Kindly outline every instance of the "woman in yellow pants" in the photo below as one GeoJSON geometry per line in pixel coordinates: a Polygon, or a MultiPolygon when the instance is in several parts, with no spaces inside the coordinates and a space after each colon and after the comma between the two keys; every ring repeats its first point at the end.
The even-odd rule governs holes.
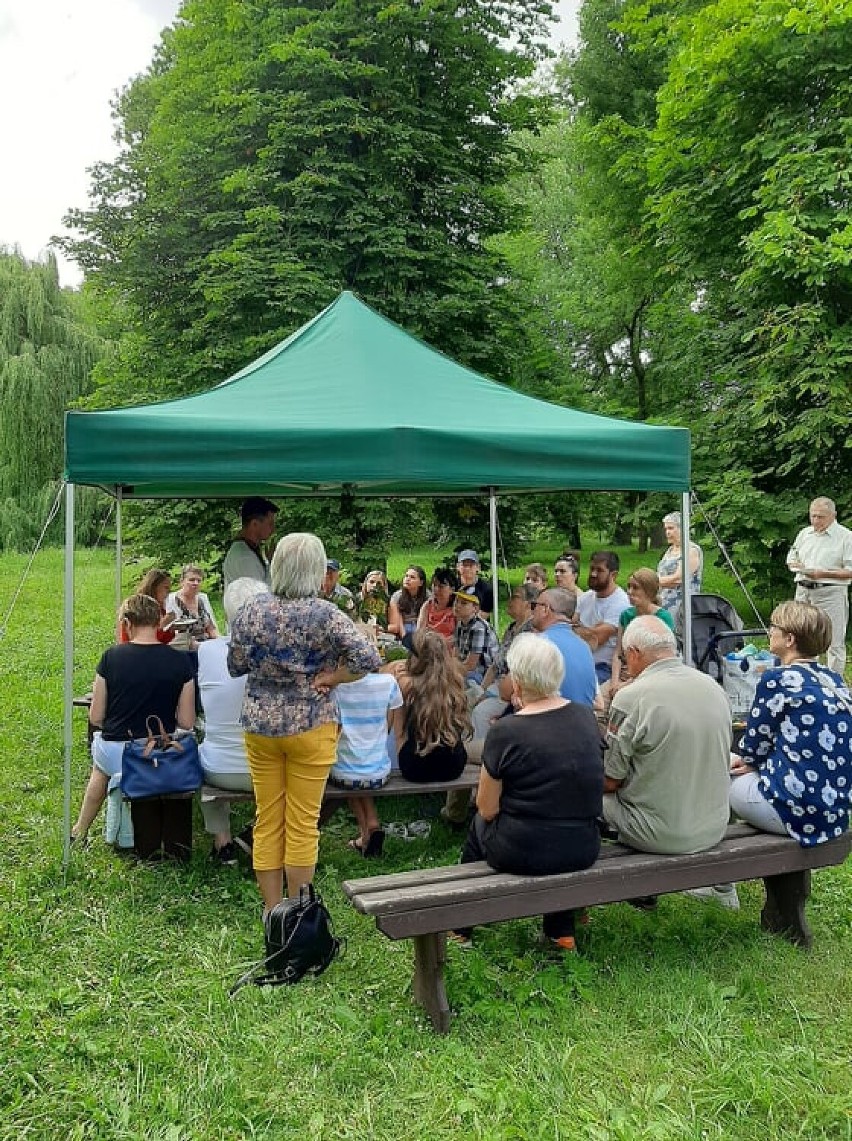
{"type": "Polygon", "coordinates": [[[266,912],[283,900],[285,876],[288,897],[297,898],[301,886],[312,883],[318,851],[318,818],[328,773],[335,759],[338,728],[330,692],[338,684],[351,681],[380,666],[379,652],[336,605],[317,597],[326,569],[326,554],[320,538],[308,533],[292,533],[279,541],[270,566],[272,592],[258,595],[243,606],[232,622],[228,667],[233,676],[248,675],[241,720],[257,806],[253,846],[253,865],[266,912]]]}

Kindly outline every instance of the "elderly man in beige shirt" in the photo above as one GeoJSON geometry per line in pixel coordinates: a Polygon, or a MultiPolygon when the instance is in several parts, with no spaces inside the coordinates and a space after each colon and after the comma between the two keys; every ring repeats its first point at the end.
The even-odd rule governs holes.
{"type": "Polygon", "coordinates": [[[848,589],[852,576],[852,531],[837,522],[835,502],[825,497],[818,497],[811,502],[809,510],[810,525],[799,532],[787,556],[787,565],[795,576],[796,587],[795,600],[802,602],[809,602],[827,614],[832,625],[832,642],[827,655],[827,666],[843,676],[846,662],[846,632],[849,614],[848,589]]]}

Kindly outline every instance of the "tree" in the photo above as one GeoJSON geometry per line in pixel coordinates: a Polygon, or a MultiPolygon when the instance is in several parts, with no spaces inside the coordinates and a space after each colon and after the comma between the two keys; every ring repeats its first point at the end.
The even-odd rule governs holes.
{"type": "Polygon", "coordinates": [[[65,245],[101,288],[117,291],[132,314],[137,343],[130,362],[145,363],[147,376],[125,374],[128,401],[151,391],[174,393],[207,387],[290,333],[344,288],[350,288],[416,333],[472,366],[505,378],[524,353],[524,323],[500,287],[505,268],[486,240],[512,223],[503,182],[524,160],[512,141],[511,130],[535,126],[547,102],[522,92],[517,85],[535,67],[551,6],[544,0],[479,1],[461,8],[453,1],[328,0],[295,6],[264,0],[250,6],[236,0],[186,0],[177,27],[167,32],[152,67],[123,93],[115,108],[121,155],[93,169],[91,209],[72,211],[67,220],[80,234],[65,245]]]}
{"type": "MultiPolygon", "coordinates": [[[[634,419],[690,423],[692,354],[684,350],[701,318],[689,308],[694,296],[668,273],[646,205],[648,186],[646,156],[656,117],[656,91],[665,79],[669,45],[654,37],[641,36],[628,27],[628,15],[641,6],[621,0],[586,0],[580,15],[580,49],[559,61],[553,74],[562,111],[552,124],[523,140],[539,161],[532,177],[514,178],[511,190],[525,219],[525,232],[506,235],[503,248],[515,275],[525,282],[544,318],[542,326],[562,367],[554,370],[559,380],[544,394],[593,411],[634,419]]],[[[613,535],[625,542],[638,522],[642,541],[649,522],[643,493],[614,499],[613,535]]]]}
{"type": "Polygon", "coordinates": [[[715,489],[709,502],[719,510],[727,537],[746,537],[745,558],[765,568],[780,556],[779,527],[800,516],[813,493],[830,493],[847,509],[852,507],[852,468],[848,427],[849,373],[852,354],[852,218],[850,207],[852,124],[852,16],[848,7],[823,0],[804,0],[793,7],[781,0],[718,0],[677,31],[682,41],[660,95],[650,166],[653,206],[659,237],[673,271],[691,282],[714,333],[712,392],[700,471],[715,489]]]}
{"type": "MultiPolygon", "coordinates": [[[[18,254],[0,251],[0,523],[0,546],[16,548],[30,546],[41,529],[63,470],[64,412],[89,391],[91,371],[104,346],[78,294],[60,289],[55,257],[31,263],[18,254]]],[[[84,511],[83,529],[90,514],[84,511]]]]}

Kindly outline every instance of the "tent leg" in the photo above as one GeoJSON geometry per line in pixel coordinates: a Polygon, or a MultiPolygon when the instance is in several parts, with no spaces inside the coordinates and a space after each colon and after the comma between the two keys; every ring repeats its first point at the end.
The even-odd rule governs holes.
{"type": "Polygon", "coordinates": [[[121,486],[116,486],[116,562],[115,569],[116,611],[120,605],[122,600],[122,561],[123,557],[122,534],[122,490],[121,486]]]}
{"type": "Polygon", "coordinates": [[[688,665],[693,665],[693,646],[691,597],[689,587],[690,575],[689,571],[691,558],[690,551],[690,522],[691,494],[688,490],[682,494],[681,527],[681,569],[682,601],[681,610],[682,614],[683,660],[688,665]]]}
{"type": "Polygon", "coordinates": [[[495,630],[499,630],[499,584],[497,550],[497,501],[495,489],[491,487],[489,497],[490,545],[492,583],[494,602],[494,608],[491,621],[495,630]]]}
{"type": "Polygon", "coordinates": [[[68,482],[65,487],[65,540],[64,563],[64,644],[63,689],[64,782],[63,789],[63,850],[62,863],[63,871],[67,869],[70,859],[71,800],[71,781],[73,724],[74,593],[74,535],[75,531],[74,508],[74,485],[68,482]]]}

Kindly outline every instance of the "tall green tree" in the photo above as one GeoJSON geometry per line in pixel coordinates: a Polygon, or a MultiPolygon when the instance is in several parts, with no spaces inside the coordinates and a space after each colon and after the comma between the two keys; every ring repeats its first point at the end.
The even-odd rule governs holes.
{"type": "Polygon", "coordinates": [[[832,494],[846,510],[852,509],[852,447],[848,427],[852,343],[852,8],[825,0],[802,0],[794,6],[779,0],[718,0],[676,30],[681,42],[660,95],[650,165],[653,208],[660,242],[673,271],[690,283],[715,334],[707,423],[699,464],[728,535],[738,537],[740,558],[777,571],[779,584],[786,581],[779,559],[793,517],[802,515],[808,498],[817,493],[832,494]]]}
{"type": "Polygon", "coordinates": [[[78,234],[66,247],[103,288],[115,291],[131,311],[137,338],[117,376],[129,389],[124,400],[139,399],[152,388],[175,393],[208,386],[290,332],[346,287],[352,289],[413,331],[472,366],[506,378],[524,350],[524,322],[500,287],[505,267],[486,239],[511,225],[511,208],[504,191],[506,177],[523,162],[511,132],[536,125],[545,103],[519,88],[540,56],[551,5],[543,0],[478,1],[460,8],[454,0],[321,0],[296,6],[269,0],[187,0],[149,70],[122,94],[115,109],[120,156],[92,171],[92,206],[68,215],[78,234]]]}
{"type": "MultiPolygon", "coordinates": [[[[693,343],[699,318],[690,307],[691,295],[668,273],[647,208],[648,184],[646,158],[656,118],[656,93],[666,77],[670,45],[661,37],[638,34],[628,26],[628,15],[647,6],[621,0],[586,0],[581,12],[579,49],[558,62],[554,76],[561,112],[554,122],[524,142],[541,160],[533,178],[515,178],[512,187],[525,219],[525,231],[505,237],[505,250],[515,272],[526,279],[541,311],[547,314],[546,333],[561,364],[550,393],[589,410],[635,419],[683,423],[691,421],[691,355],[683,347],[693,343]]],[[[629,539],[633,524],[659,519],[659,504],[637,494],[624,497],[614,513],[614,532],[621,542],[629,539]]],[[[665,7],[682,11],[686,0],[665,7]]]]}
{"type": "Polygon", "coordinates": [[[0,546],[28,547],[41,529],[63,468],[64,413],[91,389],[91,371],[104,346],[78,294],[60,288],[55,258],[51,254],[43,261],[29,261],[17,253],[0,251],[0,546]]]}

